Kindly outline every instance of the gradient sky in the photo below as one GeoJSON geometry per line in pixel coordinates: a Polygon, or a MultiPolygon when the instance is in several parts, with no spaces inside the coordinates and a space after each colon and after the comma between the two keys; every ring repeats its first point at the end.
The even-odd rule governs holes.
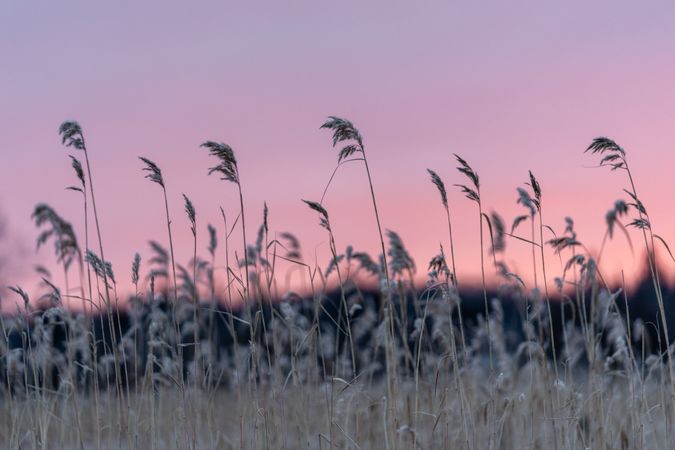
{"type": "MultiPolygon", "coordinates": [[[[129,287],[129,268],[135,250],[148,257],[148,238],[167,243],[160,189],[143,178],[137,155],[152,158],[164,170],[177,239],[177,261],[186,263],[191,253],[189,226],[183,212],[181,191],[191,196],[197,208],[201,252],[205,254],[207,221],[221,227],[218,205],[234,216],[238,203],[234,186],[205,175],[213,162],[198,144],[209,139],[230,143],[239,160],[251,240],[262,218],[263,201],[268,201],[272,231],[290,231],[301,237],[306,259],[314,260],[315,248],[322,268],[328,259],[326,236],[315,215],[299,199],[319,199],[337,159],[327,131],[318,129],[328,114],[350,118],[363,133],[385,228],[397,230],[417,261],[421,275],[442,241],[447,248],[446,227],[437,192],[428,180],[427,167],[437,170],[449,187],[460,279],[474,278],[480,273],[476,208],[451,185],[464,181],[456,171],[452,153],[463,155],[481,176],[485,208],[499,211],[508,223],[524,210],[516,204],[516,187],[524,183],[531,168],[543,187],[545,221],[561,233],[566,214],[575,218],[580,239],[597,251],[604,232],[604,215],[626,184],[622,174],[591,168],[598,160],[582,152],[594,137],[607,134],[627,149],[640,195],[650,212],[656,232],[675,244],[675,209],[673,205],[675,153],[675,3],[671,1],[635,2],[424,2],[231,2],[108,2],[6,2],[0,3],[0,206],[13,242],[1,246],[9,264],[0,283],[21,282],[34,294],[33,263],[54,267],[51,246],[34,253],[35,228],[29,217],[36,202],[48,202],[75,225],[83,242],[81,198],[65,189],[75,178],[56,130],[65,118],[82,123],[90,150],[104,243],[121,285],[129,287]]],[[[339,249],[351,243],[357,250],[377,251],[379,245],[363,167],[353,163],[340,170],[326,198],[339,249]]],[[[608,277],[615,277],[623,267],[631,280],[638,267],[620,236],[608,248],[602,265],[608,277]]],[[[517,241],[509,241],[507,260],[529,280],[528,247],[517,241]]],[[[549,277],[560,275],[560,263],[550,254],[549,277]]]]}

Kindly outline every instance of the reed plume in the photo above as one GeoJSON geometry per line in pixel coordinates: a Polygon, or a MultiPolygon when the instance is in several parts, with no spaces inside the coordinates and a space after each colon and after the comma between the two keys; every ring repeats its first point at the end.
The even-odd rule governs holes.
{"type": "Polygon", "coordinates": [[[492,370],[492,336],[490,328],[489,311],[489,305],[488,301],[485,276],[484,257],[483,226],[483,220],[488,217],[483,213],[480,192],[480,179],[478,175],[463,158],[456,154],[454,155],[459,165],[456,169],[470,181],[470,185],[456,184],[455,186],[459,187],[462,193],[470,200],[476,203],[478,209],[479,221],[480,252],[481,272],[481,280],[484,300],[485,318],[487,326],[489,347],[490,365],[492,370]]]}
{"type": "Polygon", "coordinates": [[[145,177],[152,182],[160,186],[162,190],[164,201],[166,221],[167,225],[170,248],[170,258],[173,280],[174,302],[178,301],[177,285],[176,266],[174,254],[173,238],[172,234],[167,192],[162,172],[157,164],[145,157],[138,157],[144,164],[143,171],[146,172],[145,177]]]}
{"type": "Polygon", "coordinates": [[[334,147],[339,143],[346,142],[346,144],[340,151],[338,155],[338,162],[342,162],[351,156],[357,153],[361,154],[365,167],[369,185],[373,207],[377,224],[383,258],[383,265],[387,286],[387,291],[390,287],[390,278],[389,271],[385,255],[386,253],[383,234],[371,175],[366,154],[362,136],[356,127],[348,120],[333,116],[329,116],[328,120],[319,128],[333,130],[332,142],[334,147]]]}
{"type": "Polygon", "coordinates": [[[250,292],[250,283],[248,270],[249,264],[246,234],[246,224],[242,190],[236,157],[232,148],[225,143],[212,141],[206,141],[200,145],[208,150],[210,155],[216,158],[219,162],[217,165],[210,168],[208,174],[220,174],[221,180],[231,182],[236,184],[238,190],[240,203],[240,212],[242,223],[242,232],[243,244],[244,262],[246,269],[246,279],[244,301],[248,303],[250,292]]]}
{"type": "MultiPolygon", "coordinates": [[[[89,186],[99,246],[99,251],[103,260],[105,260],[101,229],[96,203],[93,182],[91,166],[89,158],[89,153],[87,148],[83,131],[78,121],[68,120],[61,124],[58,131],[62,139],[62,144],[68,147],[72,147],[83,152],[85,156],[85,162],[87,173],[87,177],[89,181],[89,186]]],[[[104,281],[106,297],[105,297],[109,312],[111,307],[110,294],[108,287],[107,276],[108,275],[104,274],[104,281]]]]}
{"type": "MultiPolygon", "coordinates": [[[[85,174],[81,163],[77,158],[72,155],[69,155],[72,167],[80,184],[79,186],[69,186],[66,189],[81,193],[83,197],[84,221],[85,243],[85,252],[89,247],[88,212],[88,206],[85,174]]],[[[90,306],[89,313],[92,314],[93,310],[93,296],[91,278],[91,270],[88,264],[87,266],[87,282],[90,306]]],[[[84,287],[81,288],[82,294],[83,310],[86,310],[84,290],[84,287]]],[[[82,260],[80,256],[80,268],[82,268],[82,260]]]]}
{"type": "Polygon", "coordinates": [[[669,249],[664,239],[653,233],[651,220],[644,205],[638,195],[632,173],[629,167],[626,152],[621,146],[608,137],[596,137],[586,149],[585,152],[601,156],[599,163],[600,167],[609,167],[611,171],[624,170],[630,186],[629,190],[624,189],[634,202],[630,204],[639,216],[629,225],[641,230],[646,251],[650,273],[658,304],[661,322],[666,342],[665,350],[668,361],[668,373],[671,389],[671,393],[675,398],[675,376],[673,369],[672,351],[667,350],[671,347],[664,302],[655,254],[655,239],[659,240],[669,249]]]}
{"type": "Polygon", "coordinates": [[[457,274],[456,270],[454,248],[454,244],[452,234],[452,228],[447,194],[444,182],[436,172],[430,169],[426,169],[431,178],[432,183],[436,186],[441,196],[441,201],[446,213],[450,243],[450,252],[452,267],[452,283],[456,288],[458,285],[457,274]]]}
{"type": "Polygon", "coordinates": [[[356,365],[355,352],[349,316],[349,310],[346,299],[343,280],[339,265],[340,260],[338,256],[334,237],[329,218],[328,211],[318,202],[306,200],[302,200],[308,207],[319,214],[320,222],[320,226],[327,230],[329,237],[329,244],[332,257],[332,263],[329,267],[334,267],[337,273],[340,291],[341,300],[340,307],[338,314],[338,325],[342,322],[343,314],[343,310],[347,326],[347,333],[350,344],[352,363],[352,373],[355,378],[357,369],[356,365]]]}

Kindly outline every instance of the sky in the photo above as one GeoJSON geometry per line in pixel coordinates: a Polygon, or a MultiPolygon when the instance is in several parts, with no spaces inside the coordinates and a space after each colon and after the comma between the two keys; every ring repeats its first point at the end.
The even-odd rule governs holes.
{"type": "MultiPolygon", "coordinates": [[[[625,174],[596,168],[597,158],[583,152],[595,136],[608,135],[626,149],[639,194],[649,211],[655,232],[671,243],[675,241],[672,168],[675,162],[675,7],[673,1],[633,2],[376,2],[108,2],[9,2],[0,3],[0,210],[5,238],[1,246],[0,284],[20,284],[34,296],[40,293],[32,266],[39,263],[53,269],[55,282],[62,283],[51,246],[35,251],[36,228],[29,217],[36,203],[47,202],[74,225],[81,243],[84,235],[81,197],[63,188],[76,183],[68,155],[84,156],[61,146],[57,128],[67,118],[81,122],[89,148],[106,257],[111,261],[122,290],[131,290],[130,265],[135,251],[149,258],[148,239],[168,244],[161,190],[144,178],[138,156],[149,157],[162,168],[168,190],[178,263],[187,264],[193,244],[180,193],[191,197],[197,210],[199,253],[205,257],[207,222],[223,230],[220,205],[232,219],[238,208],[237,188],[206,173],[214,162],[198,145],[208,139],[232,145],[239,162],[249,236],[253,240],[267,202],[271,233],[292,232],[300,238],[306,262],[325,267],[329,258],[327,237],[316,216],[300,199],[319,200],[338,159],[328,131],[318,129],[329,114],[349,118],[363,134],[383,227],[398,232],[418,265],[419,280],[424,279],[428,260],[448,243],[444,211],[425,169],[434,168],[448,185],[459,280],[477,281],[481,270],[477,209],[452,185],[465,181],[456,169],[453,153],[463,156],[481,177],[484,209],[498,211],[508,224],[525,209],[516,204],[516,187],[524,184],[531,169],[542,185],[544,222],[562,234],[566,215],[574,218],[579,238],[596,253],[606,228],[603,216],[626,187],[625,174]]],[[[325,197],[338,247],[378,253],[379,241],[363,165],[351,162],[339,170],[325,197]]],[[[640,235],[632,232],[636,257],[620,234],[606,246],[601,267],[607,278],[635,280],[641,265],[640,235]]],[[[514,239],[507,241],[506,261],[531,285],[530,246],[514,239]]],[[[560,259],[547,250],[548,278],[561,275],[560,259]]],[[[231,247],[240,248],[239,230],[232,235],[231,247]]],[[[675,263],[662,258],[667,275],[673,271],[675,263]]],[[[224,262],[222,244],[216,258],[224,262]]]]}

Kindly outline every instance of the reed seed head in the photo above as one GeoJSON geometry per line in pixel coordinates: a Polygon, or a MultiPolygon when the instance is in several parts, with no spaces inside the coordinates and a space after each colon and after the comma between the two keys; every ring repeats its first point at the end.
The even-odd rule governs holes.
{"type": "Polygon", "coordinates": [[[185,206],[185,211],[191,224],[191,231],[194,237],[196,234],[196,211],[193,204],[189,198],[183,193],[184,202],[185,206]]]}
{"type": "Polygon", "coordinates": [[[536,203],[536,199],[533,199],[527,191],[521,187],[517,187],[518,197],[516,203],[521,204],[525,207],[530,211],[530,216],[534,217],[538,209],[536,203]]]}
{"type": "Polygon", "coordinates": [[[329,231],[331,231],[329,219],[327,210],[319,203],[313,201],[305,200],[301,200],[306,204],[313,210],[319,213],[320,217],[320,225],[325,228],[329,231]]]}
{"type": "Polygon", "coordinates": [[[71,224],[63,219],[52,207],[43,203],[36,205],[31,216],[38,228],[47,225],[47,229],[43,230],[38,236],[36,243],[38,249],[50,239],[54,237],[55,253],[57,257],[57,262],[65,264],[66,270],[75,259],[79,257],[81,253],[74,230],[71,224]]]}
{"type": "Polygon", "coordinates": [[[73,147],[77,149],[86,151],[83,134],[80,124],[76,121],[72,120],[62,122],[59,128],[59,133],[62,139],[62,144],[68,147],[73,147]]]}
{"type": "Polygon", "coordinates": [[[400,275],[405,271],[414,272],[416,268],[414,261],[406,249],[400,236],[395,232],[391,230],[387,230],[387,234],[389,241],[389,247],[388,254],[390,258],[390,265],[393,276],[400,275]]]}
{"type": "Polygon", "coordinates": [[[505,247],[505,227],[504,222],[500,215],[496,212],[492,210],[491,215],[490,214],[493,233],[493,244],[491,250],[493,254],[504,251],[505,247]]]}
{"type": "Polygon", "coordinates": [[[145,165],[142,170],[148,173],[144,176],[153,182],[157,183],[159,185],[163,188],[165,188],[165,186],[161,170],[154,162],[144,157],[138,157],[145,165]]]}
{"type": "Polygon", "coordinates": [[[598,154],[602,155],[600,162],[600,166],[607,166],[611,168],[611,170],[624,169],[626,168],[626,151],[614,141],[606,137],[596,137],[584,152],[590,152],[593,154],[598,154]]]}
{"type": "Polygon", "coordinates": [[[211,255],[214,256],[217,248],[218,243],[217,238],[217,232],[216,228],[212,225],[208,223],[207,227],[209,235],[209,241],[208,250],[211,255]]]}
{"type": "Polygon", "coordinates": [[[111,263],[107,261],[104,261],[100,258],[91,250],[87,250],[85,258],[85,261],[90,264],[91,267],[95,274],[100,278],[106,278],[110,280],[114,285],[116,282],[111,263]]]}
{"type": "Polygon", "coordinates": [[[82,189],[86,186],[85,179],[83,168],[80,161],[75,157],[73,155],[69,155],[71,159],[72,166],[75,172],[77,177],[80,181],[82,185],[82,189]]]}
{"type": "Polygon", "coordinates": [[[435,276],[439,275],[443,275],[447,278],[450,278],[452,272],[449,270],[442,245],[440,245],[440,253],[434,256],[430,261],[428,267],[428,271],[432,273],[435,276]]]}
{"type": "Polygon", "coordinates": [[[355,153],[359,152],[363,153],[363,138],[359,132],[352,123],[348,120],[333,116],[329,116],[328,120],[319,128],[324,129],[329,129],[333,131],[333,147],[335,147],[338,143],[346,141],[354,141],[355,143],[348,144],[342,148],[339,154],[338,163],[348,158],[355,153]]]}
{"type": "Polygon", "coordinates": [[[532,171],[528,171],[529,175],[529,180],[530,178],[529,184],[533,191],[534,195],[535,204],[538,210],[540,210],[541,204],[541,194],[542,196],[541,188],[539,183],[533,174],[532,171]]]}
{"type": "Polygon", "coordinates": [[[221,179],[227,181],[239,184],[239,180],[237,162],[233,151],[231,147],[225,143],[212,141],[206,141],[200,146],[208,149],[210,154],[218,159],[221,163],[209,169],[208,174],[219,173],[222,175],[221,179]]]}
{"type": "Polygon", "coordinates": [[[434,171],[430,169],[427,169],[427,172],[430,174],[432,182],[437,188],[441,196],[442,203],[444,207],[448,208],[448,202],[446,189],[444,183],[438,174],[434,171]]]}
{"type": "Polygon", "coordinates": [[[301,260],[300,243],[297,237],[291,233],[287,232],[283,232],[279,235],[281,239],[286,240],[286,248],[287,252],[285,256],[286,258],[296,260],[301,260]]]}
{"type": "Polygon", "coordinates": [[[132,264],[132,275],[131,279],[133,284],[137,284],[139,280],[139,274],[141,259],[141,257],[139,253],[135,253],[134,258],[132,264]]]}
{"type": "Polygon", "coordinates": [[[471,168],[465,160],[455,153],[454,155],[457,161],[460,165],[457,169],[460,173],[464,174],[471,182],[473,186],[473,189],[465,185],[457,184],[455,186],[459,187],[468,199],[480,203],[480,183],[478,174],[471,168]]]}
{"type": "Polygon", "coordinates": [[[20,296],[23,302],[24,308],[26,310],[28,310],[30,305],[30,300],[29,296],[21,287],[17,285],[18,286],[8,286],[8,289],[20,296]]]}

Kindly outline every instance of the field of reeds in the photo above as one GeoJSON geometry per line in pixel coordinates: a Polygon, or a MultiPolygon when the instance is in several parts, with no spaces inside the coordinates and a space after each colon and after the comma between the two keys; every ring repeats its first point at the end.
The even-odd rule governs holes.
{"type": "Polygon", "coordinates": [[[437,237],[445,244],[419,270],[428,273],[426,285],[415,284],[416,265],[399,235],[380,223],[376,195],[363,136],[350,121],[332,116],[323,124],[338,152],[338,168],[347,161],[362,165],[379,237],[380,255],[336,248],[330,213],[319,198],[302,200],[315,212],[329,244],[331,259],[313,265],[303,259],[298,236],[271,231],[266,205],[263,224],[252,229],[246,218],[242,181],[248,176],[228,144],[208,140],[200,146],[214,159],[210,172],[239,197],[239,212],[222,214],[223,224],[204,228],[190,199],[183,194],[185,211],[170,211],[162,165],[140,156],[149,195],[156,195],[167,227],[153,232],[152,253],[130,260],[130,271],[113,268],[105,255],[107,243],[101,233],[96,196],[92,168],[96,163],[96,150],[88,148],[80,124],[67,120],[58,129],[75,173],[72,190],[81,194],[82,214],[85,236],[76,236],[73,225],[47,204],[37,204],[32,215],[40,232],[37,245],[52,245],[66,283],[57,286],[48,270],[38,268],[42,297],[31,299],[23,287],[11,285],[0,323],[0,448],[159,449],[266,448],[461,449],[612,449],[675,448],[675,390],[668,313],[672,292],[660,281],[655,248],[670,255],[670,248],[652,227],[648,207],[641,202],[625,150],[609,138],[595,138],[586,149],[587,156],[625,180],[624,196],[607,212],[605,241],[620,235],[645,253],[648,275],[637,299],[630,298],[626,286],[608,283],[569,217],[564,230],[556,230],[545,222],[546,196],[533,172],[516,192],[524,213],[508,224],[496,213],[485,213],[478,172],[466,158],[452,154],[458,171],[452,185],[475,205],[475,218],[454,218],[445,181],[432,169],[427,172],[438,191],[439,219],[447,222],[447,235],[437,237]],[[455,220],[474,220],[480,241],[480,283],[475,286],[458,278],[452,227],[455,220]],[[528,285],[505,264],[505,244],[513,239],[531,247],[534,284],[528,285]],[[311,288],[308,295],[277,290],[279,262],[290,263],[311,288]],[[174,259],[174,240],[187,234],[194,244],[192,258],[184,267],[174,259]],[[172,229],[172,214],[187,214],[190,230],[172,229]],[[562,273],[545,265],[545,252],[561,259],[562,273]],[[132,295],[117,289],[120,278],[129,277],[135,289],[132,295]],[[225,265],[225,288],[217,288],[215,267],[225,265]],[[232,233],[239,233],[245,248],[231,248],[232,233]],[[198,251],[197,236],[209,244],[205,256],[198,251]],[[215,261],[218,246],[225,248],[226,261],[215,261]],[[496,273],[500,284],[486,283],[496,273]]]}

